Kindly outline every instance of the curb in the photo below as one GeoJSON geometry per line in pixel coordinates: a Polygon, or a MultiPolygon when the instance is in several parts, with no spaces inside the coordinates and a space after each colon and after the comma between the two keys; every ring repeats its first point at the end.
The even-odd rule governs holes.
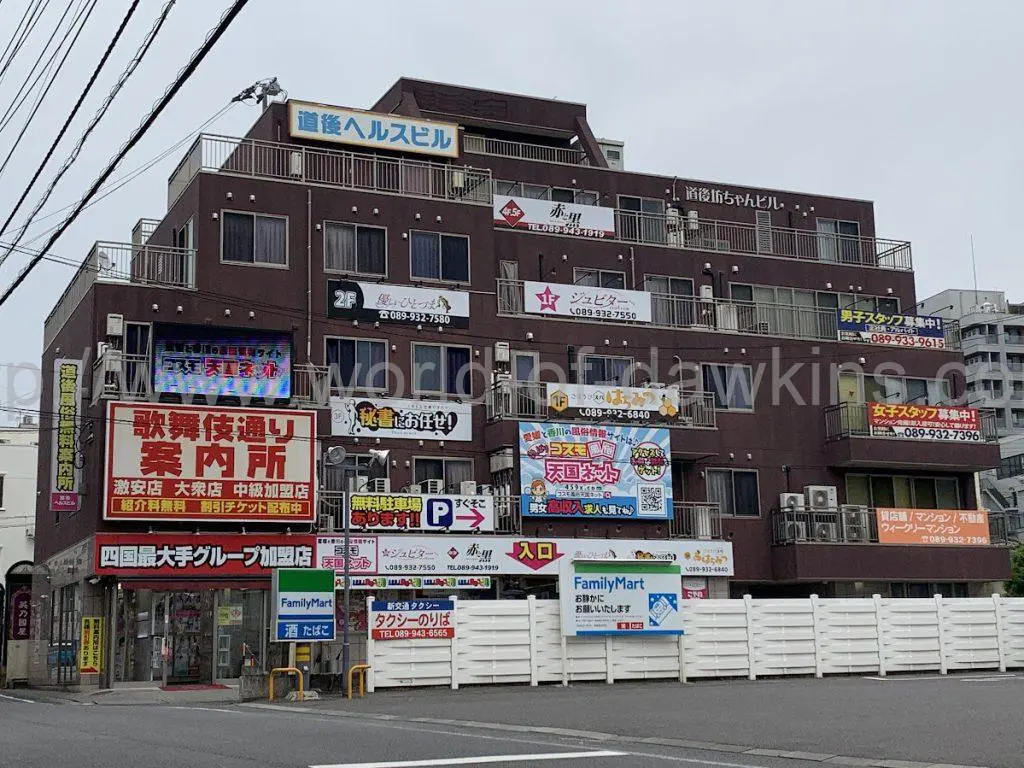
{"type": "Polygon", "coordinates": [[[986,768],[979,766],[879,758],[869,758],[797,751],[769,749],[729,744],[657,737],[636,737],[602,732],[548,727],[491,723],[451,719],[337,711],[298,706],[252,703],[240,703],[238,707],[294,713],[322,715],[359,720],[387,721],[439,725],[516,733],[540,734],[606,743],[651,745],[761,757],[783,758],[820,763],[827,766],[841,766],[855,768],[986,768]]]}

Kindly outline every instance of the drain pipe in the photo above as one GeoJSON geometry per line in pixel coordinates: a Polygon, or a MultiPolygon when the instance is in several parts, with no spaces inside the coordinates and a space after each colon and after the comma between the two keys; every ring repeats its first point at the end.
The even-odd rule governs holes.
{"type": "Polygon", "coordinates": [[[312,231],[313,227],[312,220],[312,191],[308,187],[307,192],[307,308],[306,351],[306,363],[311,365],[312,335],[312,231]]]}

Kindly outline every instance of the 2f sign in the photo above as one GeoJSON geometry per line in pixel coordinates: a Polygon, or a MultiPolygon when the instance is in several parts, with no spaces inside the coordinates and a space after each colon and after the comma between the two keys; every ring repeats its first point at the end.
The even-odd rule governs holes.
{"type": "Polygon", "coordinates": [[[426,507],[426,516],[428,527],[449,528],[453,526],[454,522],[454,506],[452,501],[447,499],[428,499],[426,507]]]}
{"type": "Polygon", "coordinates": [[[357,295],[355,291],[338,290],[334,290],[334,308],[339,309],[353,309],[357,303],[357,295]]]}

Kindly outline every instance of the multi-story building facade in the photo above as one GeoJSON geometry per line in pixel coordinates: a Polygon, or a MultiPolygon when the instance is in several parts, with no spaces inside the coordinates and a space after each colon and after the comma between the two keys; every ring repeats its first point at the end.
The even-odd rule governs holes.
{"type": "Polygon", "coordinates": [[[948,289],[925,299],[919,304],[921,313],[942,316],[958,323],[961,327],[966,383],[966,397],[970,405],[991,409],[1000,438],[1001,461],[998,468],[982,474],[982,485],[986,506],[1001,512],[1006,518],[1008,532],[1019,538],[1024,532],[1024,523],[1021,519],[1019,497],[1024,488],[1024,305],[1008,302],[1004,291],[948,289]]]}
{"type": "Polygon", "coordinates": [[[103,641],[111,680],[208,680],[234,677],[246,648],[270,656],[265,597],[270,567],[296,563],[336,567],[347,555],[332,536],[347,491],[356,535],[347,553],[354,586],[410,590],[439,585],[485,597],[553,594],[560,558],[673,558],[682,564],[690,596],[979,594],[1009,574],[1008,556],[978,509],[975,473],[999,462],[990,414],[949,405],[962,395],[962,382],[937,377],[943,365],[961,359],[956,325],[917,316],[910,243],[876,236],[871,202],[628,172],[623,142],[595,138],[584,105],[401,79],[367,112],[297,101],[269,105],[244,138],[201,136],[171,176],[164,217],[138,222],[130,244],[97,243],[46,321],[44,373],[84,360],[81,414],[64,413],[80,472],[54,473],[45,430],[39,477],[68,486],[56,498],[41,485],[37,529],[53,630],[34,656],[39,678],[63,679],[62,642],[77,648],[81,616],[113,617],[103,641]]]}
{"type": "Polygon", "coordinates": [[[16,426],[0,427],[0,679],[5,679],[11,684],[27,680],[29,640],[33,610],[31,596],[31,586],[35,532],[36,492],[36,477],[39,429],[34,417],[22,416],[16,426]]]}

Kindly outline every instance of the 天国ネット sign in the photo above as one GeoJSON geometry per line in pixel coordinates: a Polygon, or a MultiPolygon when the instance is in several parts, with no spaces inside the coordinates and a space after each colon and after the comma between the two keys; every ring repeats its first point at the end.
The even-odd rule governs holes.
{"type": "Polygon", "coordinates": [[[671,519],[673,511],[669,434],[667,428],[596,426],[541,422],[519,422],[520,446],[521,509],[524,516],[533,517],[611,518],[618,519],[671,519]]]}
{"type": "Polygon", "coordinates": [[[206,328],[189,331],[162,324],[155,333],[154,347],[153,384],[155,392],[224,397],[257,398],[267,400],[286,399],[291,396],[291,336],[283,333],[220,333],[206,328]]]}
{"type": "Polygon", "coordinates": [[[308,522],[315,521],[316,411],[113,402],[109,403],[106,458],[105,520],[134,520],[308,522]]]}
{"type": "Polygon", "coordinates": [[[588,635],[602,635],[683,634],[683,628],[680,610],[682,582],[680,566],[676,563],[643,561],[607,562],[568,561],[563,565],[559,585],[562,633],[567,636],[588,635]]]}

